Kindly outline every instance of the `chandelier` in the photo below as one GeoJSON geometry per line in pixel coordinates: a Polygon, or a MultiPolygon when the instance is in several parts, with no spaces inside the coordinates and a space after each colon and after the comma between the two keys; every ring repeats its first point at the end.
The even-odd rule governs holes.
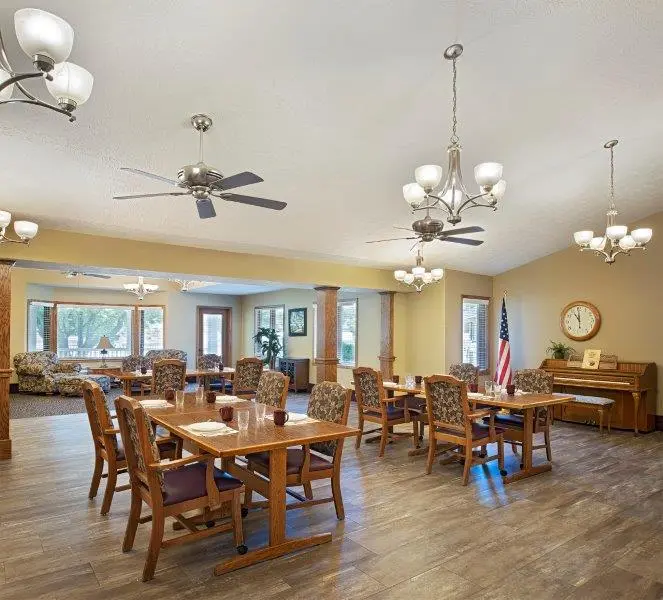
{"type": "Polygon", "coordinates": [[[595,237],[593,231],[587,230],[574,232],[574,239],[581,251],[589,250],[593,251],[598,255],[604,257],[606,263],[612,264],[618,254],[630,254],[631,249],[645,249],[647,243],[652,239],[652,228],[641,228],[628,232],[627,226],[615,224],[618,213],[615,204],[614,177],[614,149],[619,140],[612,140],[605,143],[603,147],[610,151],[610,205],[607,214],[607,225],[604,235],[595,237]]]}
{"type": "Polygon", "coordinates": [[[67,116],[72,123],[76,118],[71,114],[75,109],[86,102],[90,96],[93,84],[93,76],[85,69],[72,63],[65,62],[72,50],[74,34],[72,27],[60,17],[39,9],[25,8],[17,11],[14,16],[15,31],[18,42],[23,51],[32,59],[35,70],[27,73],[18,73],[11,66],[8,60],[3,39],[0,32],[0,104],[21,103],[44,107],[67,116]],[[39,77],[45,79],[46,88],[56,101],[57,105],[42,101],[26,90],[21,81],[39,77]],[[23,98],[11,98],[15,87],[23,98]]]}
{"type": "Polygon", "coordinates": [[[394,278],[398,281],[415,288],[417,292],[421,292],[424,286],[430,284],[438,282],[442,279],[444,272],[442,268],[435,268],[430,271],[426,271],[425,267],[423,267],[423,257],[421,252],[421,248],[418,249],[416,260],[416,266],[412,268],[410,273],[404,270],[398,270],[394,271],[394,278]]]}
{"type": "Polygon", "coordinates": [[[6,236],[6,230],[12,219],[12,214],[6,211],[0,210],[0,243],[7,242],[29,244],[31,239],[35,237],[38,231],[38,224],[28,221],[14,221],[14,230],[19,239],[14,239],[6,236]]]}
{"type": "Polygon", "coordinates": [[[448,173],[444,185],[437,189],[442,179],[443,169],[438,165],[422,165],[415,170],[416,183],[410,183],[403,186],[403,195],[414,211],[432,208],[438,208],[448,213],[447,221],[454,225],[462,220],[460,214],[464,210],[475,207],[486,207],[496,210],[497,203],[503,198],[507,183],[502,178],[503,166],[495,162],[481,163],[474,168],[475,179],[480,189],[480,193],[472,195],[466,188],[462,178],[460,157],[461,149],[457,132],[457,71],[456,62],[463,52],[463,45],[455,44],[445,49],[444,58],[452,61],[453,78],[452,83],[453,98],[452,109],[452,133],[447,151],[448,155],[448,173]]]}
{"type": "Polygon", "coordinates": [[[144,283],[144,279],[142,276],[138,276],[138,283],[127,283],[123,284],[124,289],[129,292],[135,294],[139,300],[143,300],[145,296],[151,293],[155,292],[159,289],[158,285],[144,283]]]}
{"type": "Polygon", "coordinates": [[[210,282],[201,281],[197,280],[183,280],[172,278],[168,280],[180,286],[180,292],[187,292],[191,290],[209,286],[214,284],[210,282]]]}

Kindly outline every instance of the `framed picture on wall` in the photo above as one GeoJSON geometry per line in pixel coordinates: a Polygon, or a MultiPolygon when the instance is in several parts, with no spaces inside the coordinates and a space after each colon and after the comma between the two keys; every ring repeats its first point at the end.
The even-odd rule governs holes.
{"type": "Polygon", "coordinates": [[[299,336],[307,336],[307,308],[302,308],[288,309],[288,335],[292,337],[299,336]]]}

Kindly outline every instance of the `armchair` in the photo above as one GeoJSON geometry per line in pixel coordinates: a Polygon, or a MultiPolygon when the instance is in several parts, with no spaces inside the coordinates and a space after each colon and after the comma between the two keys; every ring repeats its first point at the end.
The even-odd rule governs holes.
{"type": "Polygon", "coordinates": [[[81,365],[76,363],[60,363],[56,353],[48,351],[18,353],[14,358],[14,366],[18,378],[19,392],[52,394],[58,391],[58,380],[64,375],[71,375],[80,372],[81,365]]]}

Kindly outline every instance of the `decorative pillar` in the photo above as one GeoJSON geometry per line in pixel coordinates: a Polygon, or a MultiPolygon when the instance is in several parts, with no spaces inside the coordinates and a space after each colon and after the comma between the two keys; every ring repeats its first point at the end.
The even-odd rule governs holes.
{"type": "Polygon", "coordinates": [[[337,350],[337,319],[338,287],[323,286],[314,288],[316,293],[317,313],[316,327],[317,331],[316,363],[317,382],[330,381],[337,382],[337,367],[338,363],[337,350]]]}
{"type": "Polygon", "coordinates": [[[10,367],[10,329],[11,307],[11,269],[14,265],[14,261],[0,260],[0,459],[11,459],[11,441],[9,433],[9,387],[12,371],[10,367]]]}
{"type": "Polygon", "coordinates": [[[391,381],[393,376],[393,365],[395,360],[394,351],[394,300],[395,292],[380,292],[381,315],[380,322],[380,350],[379,359],[382,376],[385,381],[391,381]]]}

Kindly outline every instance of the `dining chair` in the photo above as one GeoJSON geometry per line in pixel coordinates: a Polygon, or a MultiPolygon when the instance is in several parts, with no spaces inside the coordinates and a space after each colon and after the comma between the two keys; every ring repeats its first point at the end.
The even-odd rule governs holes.
{"type": "Polygon", "coordinates": [[[242,482],[214,466],[214,456],[207,454],[198,454],[165,462],[161,460],[152,425],[143,409],[138,402],[126,396],[120,396],[115,402],[123,444],[125,449],[131,487],[131,506],[122,548],[123,552],[129,552],[133,547],[138,524],[151,521],[151,535],[142,577],[144,582],[153,578],[160,551],[163,548],[208,537],[215,534],[229,531],[233,532],[235,546],[239,554],[245,554],[248,548],[244,545],[241,512],[241,493],[245,490],[242,482]],[[224,503],[230,503],[230,519],[202,530],[192,516],[183,515],[192,511],[202,511],[203,525],[215,521],[224,503]],[[189,532],[174,538],[163,540],[166,517],[172,517],[189,532]],[[143,501],[151,510],[151,517],[140,518],[143,501]]]}
{"type": "MultiPolygon", "coordinates": [[[[514,372],[513,381],[516,389],[528,393],[553,394],[553,374],[540,369],[522,369],[514,372]]],[[[512,452],[517,454],[517,446],[522,447],[524,440],[524,417],[522,413],[512,411],[510,414],[496,414],[495,423],[505,429],[504,438],[506,442],[511,444],[512,452]]],[[[533,450],[545,448],[548,462],[552,461],[552,452],[550,438],[550,430],[553,418],[553,410],[548,407],[539,407],[534,410],[533,434],[543,433],[545,443],[531,446],[533,450]]]]}
{"type": "Polygon", "coordinates": [[[471,363],[456,363],[449,366],[449,375],[454,377],[469,384],[473,384],[478,385],[478,376],[479,368],[471,363]]]}
{"type": "Polygon", "coordinates": [[[259,381],[263,371],[263,364],[260,359],[253,357],[247,357],[237,361],[233,378],[233,383],[232,394],[237,396],[246,395],[253,396],[256,392],[259,381]]]}
{"type": "Polygon", "coordinates": [[[155,361],[152,365],[152,379],[150,384],[141,384],[141,388],[147,393],[154,395],[160,395],[164,394],[165,390],[170,388],[176,390],[184,390],[186,385],[186,362],[178,359],[162,359],[155,361]]]}
{"type": "Polygon", "coordinates": [[[442,465],[453,460],[458,460],[464,464],[462,484],[467,485],[471,466],[475,464],[484,464],[497,459],[500,473],[506,475],[504,468],[503,429],[494,425],[494,412],[488,409],[471,411],[467,393],[467,383],[448,375],[434,375],[425,378],[426,401],[429,420],[429,444],[426,474],[430,474],[437,451],[437,441],[453,445],[445,451],[452,452],[451,458],[440,460],[442,465]],[[484,446],[497,441],[498,455],[484,456],[474,452],[474,448],[484,446]],[[474,421],[485,416],[489,421],[487,425],[474,421]]]}
{"type": "Polygon", "coordinates": [[[418,422],[418,415],[411,411],[407,402],[398,407],[398,397],[388,398],[384,387],[381,372],[365,367],[353,368],[353,375],[358,412],[358,425],[359,431],[356,441],[356,449],[360,448],[362,436],[375,432],[378,430],[363,431],[364,421],[380,424],[381,430],[379,457],[383,457],[386,444],[390,438],[394,439],[405,436],[410,437],[410,434],[394,433],[392,429],[395,425],[412,422],[413,426],[413,443],[415,448],[419,447],[418,422]]]}
{"type": "MultiPolygon", "coordinates": [[[[127,472],[127,466],[124,447],[118,438],[119,430],[113,422],[113,418],[107,404],[105,394],[98,384],[90,380],[85,380],[82,385],[84,402],[93,440],[95,453],[95,465],[88,498],[92,499],[96,497],[101,479],[106,478],[107,482],[101,508],[101,515],[108,515],[115,491],[129,490],[130,486],[126,485],[117,486],[117,475],[127,472]],[[107,472],[103,474],[104,462],[108,465],[107,472]]],[[[176,458],[179,451],[179,445],[176,441],[169,438],[162,438],[157,441],[161,456],[165,458],[176,458]]]]}
{"type": "MultiPolygon", "coordinates": [[[[218,370],[218,366],[222,363],[222,358],[220,355],[213,353],[198,355],[196,366],[198,370],[211,370],[213,369],[218,370]]],[[[209,382],[209,390],[219,390],[223,392],[225,390],[226,380],[221,372],[218,377],[211,378],[209,382]]]]}
{"type": "Polygon", "coordinates": [[[275,408],[285,409],[289,387],[290,378],[282,373],[274,371],[265,371],[261,374],[255,394],[255,401],[269,406],[275,408]]]}
{"type": "MultiPolygon", "coordinates": [[[[289,494],[297,498],[299,502],[286,505],[289,510],[330,502],[334,503],[337,518],[342,521],[345,516],[340,483],[341,462],[343,447],[343,440],[330,440],[304,445],[300,448],[288,448],[286,463],[286,486],[303,486],[304,498],[288,489],[289,494]],[[314,499],[311,481],[331,479],[332,497],[314,499]]],[[[308,417],[343,425],[347,424],[352,392],[336,382],[323,382],[313,386],[310,396],[307,412],[308,417]]],[[[269,478],[270,452],[260,452],[246,455],[247,468],[265,478],[269,478]]],[[[252,490],[247,487],[244,498],[244,508],[267,507],[269,502],[252,502],[252,490]]]]}

